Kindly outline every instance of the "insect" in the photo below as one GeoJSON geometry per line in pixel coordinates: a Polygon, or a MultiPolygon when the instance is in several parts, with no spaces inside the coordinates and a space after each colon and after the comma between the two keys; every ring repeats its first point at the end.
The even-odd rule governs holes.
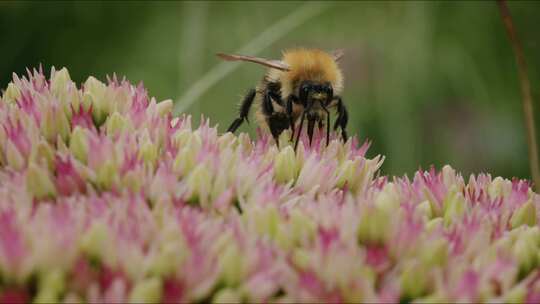
{"type": "Polygon", "coordinates": [[[216,55],[227,61],[246,61],[259,64],[269,68],[266,74],[256,87],[249,90],[243,99],[239,111],[239,117],[234,120],[227,131],[234,133],[241,124],[245,121],[249,122],[248,117],[251,106],[254,105],[256,109],[255,115],[259,125],[270,132],[277,142],[280,134],[285,130],[290,128],[292,130],[291,141],[294,140],[296,125],[299,124],[296,134],[295,151],[297,147],[304,123],[307,119],[307,130],[309,141],[311,146],[315,124],[321,131],[326,125],[326,142],[328,146],[330,131],[330,109],[335,108],[337,113],[337,117],[334,124],[334,130],[341,129],[341,135],[344,141],[348,140],[346,129],[348,118],[348,113],[340,94],[343,88],[343,75],[337,63],[343,55],[343,50],[328,52],[317,49],[307,49],[300,48],[285,51],[281,60],[274,60],[242,55],[235,55],[219,53],[216,55]]]}

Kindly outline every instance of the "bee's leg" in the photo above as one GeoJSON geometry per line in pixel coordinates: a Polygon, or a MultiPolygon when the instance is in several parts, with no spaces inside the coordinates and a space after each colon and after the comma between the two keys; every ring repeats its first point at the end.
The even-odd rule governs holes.
{"type": "Polygon", "coordinates": [[[272,135],[273,136],[275,140],[277,145],[279,146],[279,137],[281,133],[285,130],[289,128],[289,119],[287,115],[283,113],[277,112],[266,118],[267,122],[272,135]]]}
{"type": "Polygon", "coordinates": [[[295,133],[295,129],[293,113],[293,101],[292,94],[287,100],[286,108],[286,112],[289,118],[289,123],[291,130],[291,136],[290,141],[292,142],[294,138],[295,133]]]}
{"type": "MultiPolygon", "coordinates": [[[[330,114],[326,107],[323,105],[322,107],[323,109],[326,113],[326,121],[327,119],[326,126],[326,146],[328,146],[330,138],[330,114]]],[[[322,120],[320,120],[319,123],[322,124],[322,120]]]]}
{"type": "Polygon", "coordinates": [[[345,106],[342,101],[342,97],[336,97],[337,99],[337,110],[338,116],[335,122],[334,126],[334,130],[336,130],[340,126],[341,130],[343,141],[346,141],[348,137],[347,134],[346,128],[348,121],[348,112],[345,106]]]}
{"type": "Polygon", "coordinates": [[[310,146],[311,146],[312,142],[312,140],[316,119],[311,117],[308,117],[308,124],[307,129],[310,146]]]}
{"type": "Polygon", "coordinates": [[[278,96],[272,95],[270,90],[266,90],[263,96],[263,100],[262,109],[263,113],[266,117],[266,121],[272,135],[275,140],[277,145],[279,146],[279,136],[284,130],[289,128],[289,119],[287,114],[283,112],[275,112],[273,98],[274,100],[278,99],[276,102],[276,106],[280,107],[282,103],[278,96]]]}
{"type": "Polygon", "coordinates": [[[294,148],[295,152],[297,149],[297,148],[302,129],[306,114],[306,112],[305,110],[302,114],[302,116],[298,132],[297,137],[294,148]]]}
{"type": "Polygon", "coordinates": [[[244,120],[248,122],[249,123],[248,117],[249,111],[254,99],[256,94],[256,90],[251,88],[244,98],[240,107],[239,114],[239,118],[235,119],[226,132],[230,132],[234,133],[237,129],[243,122],[244,120]]]}

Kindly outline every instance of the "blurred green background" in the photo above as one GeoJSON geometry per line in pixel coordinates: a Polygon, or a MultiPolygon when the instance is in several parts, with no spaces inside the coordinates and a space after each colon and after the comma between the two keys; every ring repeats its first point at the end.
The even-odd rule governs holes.
{"type": "MultiPolygon", "coordinates": [[[[527,151],[520,93],[515,61],[495,1],[428,2],[325,2],[320,12],[292,29],[276,34],[280,37],[256,55],[266,57],[279,57],[282,49],[298,46],[316,47],[325,49],[344,48],[347,53],[341,63],[346,77],[344,99],[350,110],[349,134],[374,141],[369,153],[386,155],[383,173],[397,175],[410,174],[420,167],[441,166],[447,163],[466,174],[489,171],[492,175],[529,177],[527,151]]],[[[134,82],[143,81],[150,94],[159,100],[168,99],[179,100],[200,79],[221,62],[213,55],[217,52],[234,52],[288,15],[321,3],[281,2],[0,2],[0,85],[4,89],[14,73],[23,74],[26,67],[35,67],[42,63],[47,72],[51,66],[68,68],[73,79],[81,83],[91,74],[103,80],[114,72],[134,82]]],[[[223,131],[236,116],[240,95],[257,83],[264,73],[264,68],[251,64],[244,64],[210,87],[185,111],[195,115],[197,122],[201,112],[223,131]]],[[[513,2],[509,6],[527,58],[535,101],[540,100],[540,2],[513,2]]],[[[239,129],[254,134],[255,127],[252,123],[239,129]]]]}

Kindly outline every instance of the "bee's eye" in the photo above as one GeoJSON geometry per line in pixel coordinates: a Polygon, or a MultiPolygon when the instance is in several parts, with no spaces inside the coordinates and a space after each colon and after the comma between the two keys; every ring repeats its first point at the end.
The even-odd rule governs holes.
{"type": "Polygon", "coordinates": [[[331,85],[324,85],[322,89],[325,92],[329,95],[331,95],[333,93],[333,89],[331,85]]]}
{"type": "Polygon", "coordinates": [[[326,103],[327,105],[330,104],[333,98],[333,89],[331,85],[329,84],[324,86],[324,90],[327,94],[327,99],[326,103]]]}

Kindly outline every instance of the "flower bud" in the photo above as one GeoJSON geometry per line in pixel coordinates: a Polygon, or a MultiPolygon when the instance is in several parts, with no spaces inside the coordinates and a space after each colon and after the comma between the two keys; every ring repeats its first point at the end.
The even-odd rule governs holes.
{"type": "Polygon", "coordinates": [[[358,240],[362,243],[369,243],[373,242],[378,243],[385,242],[387,239],[391,231],[390,232],[391,225],[390,214],[392,214],[396,211],[385,210],[377,207],[369,207],[363,209],[358,226],[358,240]]]}
{"type": "Polygon", "coordinates": [[[524,303],[527,293],[527,289],[524,285],[520,284],[515,286],[509,290],[509,291],[504,294],[504,303],[524,303]]]}
{"type": "Polygon", "coordinates": [[[88,155],[88,138],[86,132],[86,130],[78,126],[76,126],[71,135],[69,145],[69,149],[78,160],[84,163],[87,163],[88,155]]]}
{"type": "Polygon", "coordinates": [[[235,286],[242,282],[244,274],[244,265],[247,265],[243,261],[244,258],[237,245],[233,242],[228,244],[224,250],[220,253],[219,257],[219,263],[221,271],[221,275],[224,282],[225,286],[235,286]]]}
{"type": "Polygon", "coordinates": [[[337,170],[337,178],[336,187],[344,187],[346,184],[350,190],[354,192],[361,191],[366,188],[368,184],[372,179],[374,172],[383,164],[380,155],[370,160],[357,157],[353,160],[347,160],[343,161],[337,170]]]}
{"type": "Polygon", "coordinates": [[[524,225],[531,226],[531,227],[536,225],[536,209],[531,198],[526,203],[519,207],[513,214],[510,220],[511,227],[514,228],[524,225]]]}
{"type": "Polygon", "coordinates": [[[212,183],[212,176],[206,164],[205,163],[201,163],[194,168],[191,172],[187,178],[187,184],[191,194],[188,200],[192,202],[197,202],[202,206],[206,206],[209,200],[209,194],[212,183]]]}
{"type": "Polygon", "coordinates": [[[139,152],[139,157],[148,165],[153,166],[158,157],[158,147],[155,143],[154,145],[151,140],[147,138],[147,139],[143,141],[140,147],[139,152]]]}
{"type": "Polygon", "coordinates": [[[46,163],[49,170],[54,170],[54,158],[55,160],[54,154],[55,152],[48,142],[41,138],[38,143],[33,146],[31,154],[30,161],[37,163],[46,163]]]}
{"type": "Polygon", "coordinates": [[[415,208],[415,212],[422,217],[423,217],[428,220],[432,218],[433,215],[430,202],[427,200],[424,201],[416,206],[415,208]]]}
{"type": "Polygon", "coordinates": [[[279,147],[284,147],[291,146],[292,144],[292,142],[290,140],[291,135],[291,131],[288,129],[286,130],[285,130],[280,134],[278,139],[279,145],[279,147]]]}
{"type": "Polygon", "coordinates": [[[400,280],[401,282],[401,298],[415,298],[421,295],[425,292],[427,286],[428,278],[425,267],[421,265],[416,261],[412,260],[405,264],[400,280]]]}
{"type": "Polygon", "coordinates": [[[448,243],[445,239],[439,238],[440,239],[431,240],[428,245],[424,246],[421,252],[421,260],[422,264],[428,267],[440,266],[445,264],[449,253],[449,248],[448,243]]]}
{"type": "Polygon", "coordinates": [[[219,137],[218,139],[218,143],[220,150],[224,150],[228,147],[235,147],[233,146],[236,142],[236,136],[233,134],[229,132],[227,132],[219,137]]]}
{"type": "Polygon", "coordinates": [[[277,181],[282,183],[286,183],[290,181],[295,179],[297,175],[297,169],[295,152],[291,146],[287,146],[279,152],[275,158],[274,167],[274,172],[276,180],[277,181]]]}
{"type": "Polygon", "coordinates": [[[16,147],[14,143],[10,141],[7,141],[6,144],[5,149],[7,164],[12,168],[16,170],[20,170],[24,168],[25,162],[25,160],[23,156],[16,147]]]}
{"type": "Polygon", "coordinates": [[[296,209],[292,209],[289,215],[290,217],[288,221],[289,225],[288,229],[290,233],[290,237],[293,241],[297,241],[301,242],[304,240],[309,240],[315,235],[316,231],[316,223],[312,219],[302,212],[296,209]]]}
{"type": "Polygon", "coordinates": [[[129,302],[136,303],[156,303],[160,302],[162,295],[162,283],[160,279],[156,277],[144,279],[136,284],[131,291],[129,297],[129,302]]]}
{"type": "Polygon", "coordinates": [[[443,182],[447,188],[450,188],[451,186],[456,184],[457,180],[456,173],[454,169],[450,166],[449,165],[445,165],[442,169],[442,174],[443,182]]]}
{"type": "Polygon", "coordinates": [[[432,232],[438,229],[443,227],[443,218],[439,217],[437,217],[433,219],[426,223],[426,231],[428,232],[432,232]]]}
{"type": "Polygon", "coordinates": [[[55,142],[59,134],[61,138],[66,143],[70,133],[70,124],[66,116],[64,111],[57,106],[53,105],[52,106],[46,107],[43,113],[43,116],[41,124],[41,131],[45,138],[50,142],[55,142]]]}
{"type": "Polygon", "coordinates": [[[65,67],[58,71],[55,71],[54,75],[52,77],[50,87],[51,93],[53,93],[53,95],[58,97],[64,94],[65,94],[66,90],[68,84],[71,83],[71,79],[68,71],[65,67]]]}
{"type": "Polygon", "coordinates": [[[39,285],[38,292],[34,300],[35,303],[54,303],[59,301],[59,297],[63,292],[65,288],[64,278],[64,274],[58,269],[47,272],[42,275],[39,280],[39,285]]]}
{"type": "Polygon", "coordinates": [[[224,288],[220,290],[213,296],[212,303],[241,303],[242,299],[238,291],[235,290],[230,288],[224,288]]]}
{"type": "Polygon", "coordinates": [[[524,273],[527,273],[534,267],[538,264],[538,248],[535,244],[528,242],[527,238],[520,237],[515,243],[513,247],[513,254],[517,259],[520,266],[520,270],[524,273]]]}
{"type": "Polygon", "coordinates": [[[400,201],[399,194],[396,189],[395,185],[393,183],[389,183],[384,186],[381,192],[379,192],[375,199],[375,206],[384,210],[388,212],[392,212],[398,210],[400,206],[400,201]]]}
{"type": "Polygon", "coordinates": [[[176,156],[174,161],[173,168],[174,172],[178,173],[182,176],[186,176],[193,168],[196,164],[196,155],[194,150],[190,149],[182,149],[176,156]]]}
{"type": "Polygon", "coordinates": [[[143,185],[144,179],[144,178],[141,173],[140,170],[131,170],[125,173],[124,173],[121,179],[121,185],[127,189],[131,190],[131,192],[136,193],[138,193],[141,189],[143,185]]]}
{"type": "Polygon", "coordinates": [[[109,245],[108,237],[109,233],[109,229],[104,223],[98,222],[94,222],[92,225],[82,236],[80,246],[83,252],[92,258],[96,258],[98,259],[102,257],[102,253],[104,249],[109,245]]]}
{"type": "Polygon", "coordinates": [[[115,185],[117,185],[118,181],[118,173],[117,166],[113,160],[108,159],[97,168],[96,177],[96,182],[101,189],[111,189],[115,185]]]}
{"type": "Polygon", "coordinates": [[[344,187],[346,183],[351,189],[355,184],[355,177],[360,171],[358,167],[359,163],[360,163],[360,159],[348,160],[343,161],[337,170],[337,177],[336,186],[340,188],[344,187]]]}
{"type": "MultiPolygon", "coordinates": [[[[180,148],[184,148],[184,144],[185,146],[191,138],[193,133],[189,130],[185,129],[181,129],[176,131],[175,131],[173,135],[172,136],[172,142],[175,147],[180,148]]],[[[224,136],[225,135],[221,136],[224,137],[224,136]]]]}
{"type": "Polygon", "coordinates": [[[511,193],[512,189],[512,184],[511,182],[500,177],[496,177],[488,186],[487,190],[489,195],[492,200],[497,198],[499,197],[503,198],[508,196],[511,193]]]}
{"type": "Polygon", "coordinates": [[[280,216],[278,211],[276,207],[272,205],[267,205],[267,206],[251,210],[252,214],[250,215],[246,214],[247,217],[252,217],[255,225],[255,230],[261,235],[265,235],[270,237],[270,239],[275,239],[278,229],[280,225],[280,216]]]}
{"type": "Polygon", "coordinates": [[[157,113],[162,117],[164,117],[171,113],[173,105],[173,101],[171,99],[167,99],[158,103],[156,106],[157,113]]]}
{"type": "Polygon", "coordinates": [[[36,163],[31,162],[28,167],[26,175],[26,184],[28,192],[31,193],[34,198],[40,199],[50,197],[54,197],[56,194],[56,189],[51,179],[50,174],[48,170],[35,164],[36,163]]]}
{"type": "Polygon", "coordinates": [[[444,201],[443,211],[444,213],[444,224],[448,226],[449,225],[459,220],[466,211],[466,203],[462,193],[458,191],[456,186],[453,186],[449,191],[444,201]]]}
{"type": "Polygon", "coordinates": [[[439,294],[431,294],[424,297],[414,299],[414,303],[421,304],[442,303],[447,303],[452,302],[443,296],[439,294]]]}
{"type": "Polygon", "coordinates": [[[127,129],[128,129],[128,123],[129,125],[128,119],[117,112],[114,112],[113,114],[108,117],[105,123],[107,135],[111,136],[116,135],[127,129]]]}
{"type": "Polygon", "coordinates": [[[191,135],[188,133],[179,132],[177,137],[174,140],[180,148],[180,150],[175,158],[174,162],[173,167],[174,172],[181,174],[181,176],[185,176],[195,167],[196,163],[196,159],[202,145],[201,137],[195,134],[191,135]]]}
{"type": "Polygon", "coordinates": [[[83,103],[90,105],[91,103],[93,110],[92,112],[95,123],[99,126],[105,121],[106,116],[108,113],[108,105],[106,104],[111,101],[105,100],[105,96],[107,87],[101,82],[95,78],[91,76],[86,81],[84,84],[84,88],[83,103]]]}
{"type": "Polygon", "coordinates": [[[159,252],[152,261],[150,267],[150,271],[153,275],[162,276],[167,276],[172,274],[176,271],[183,261],[185,259],[187,248],[184,248],[181,243],[176,240],[172,240],[167,243],[162,245],[162,247],[159,252]]]}
{"type": "Polygon", "coordinates": [[[18,100],[21,96],[21,93],[18,87],[16,86],[11,82],[10,82],[6,90],[3,95],[2,100],[7,103],[13,103],[18,100]]]}
{"type": "Polygon", "coordinates": [[[312,258],[311,252],[305,249],[299,248],[298,248],[293,251],[292,260],[295,266],[300,268],[303,269],[307,269],[313,263],[312,258]]]}

